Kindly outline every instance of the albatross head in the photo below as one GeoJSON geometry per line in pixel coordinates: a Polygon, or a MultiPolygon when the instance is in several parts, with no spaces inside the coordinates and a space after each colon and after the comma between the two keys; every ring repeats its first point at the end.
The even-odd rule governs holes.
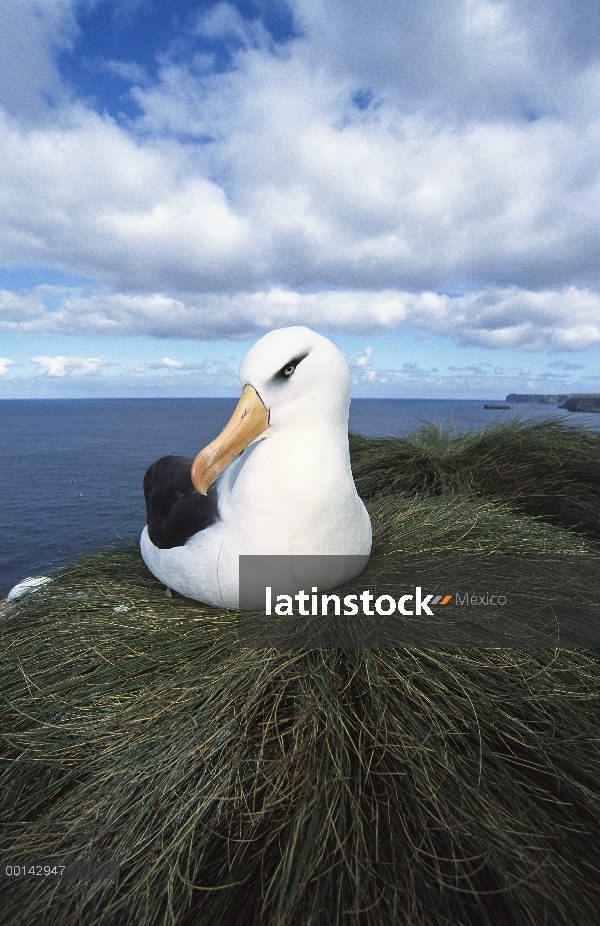
{"type": "Polygon", "coordinates": [[[193,485],[203,495],[224,469],[243,449],[270,429],[274,431],[293,426],[319,424],[328,428],[347,427],[350,398],[350,373],[344,356],[331,341],[306,327],[294,326],[269,332],[254,345],[245,356],[240,367],[240,380],[243,387],[241,398],[232,417],[220,435],[195,457],[191,472],[193,485]]]}
{"type": "Polygon", "coordinates": [[[322,421],[331,425],[341,419],[346,426],[350,401],[350,373],[344,356],[330,340],[305,327],[296,326],[272,331],[259,340],[246,355],[240,367],[240,379],[242,386],[249,384],[254,388],[270,413],[269,424],[275,429],[290,423],[296,425],[303,421],[322,421]]]}

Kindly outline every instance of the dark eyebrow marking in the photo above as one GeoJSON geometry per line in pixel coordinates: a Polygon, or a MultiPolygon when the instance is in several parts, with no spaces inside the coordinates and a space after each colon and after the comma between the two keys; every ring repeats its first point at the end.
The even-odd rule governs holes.
{"type": "Polygon", "coordinates": [[[299,363],[307,357],[309,352],[306,352],[289,360],[272,378],[272,382],[281,382],[287,380],[292,375],[299,363]]]}

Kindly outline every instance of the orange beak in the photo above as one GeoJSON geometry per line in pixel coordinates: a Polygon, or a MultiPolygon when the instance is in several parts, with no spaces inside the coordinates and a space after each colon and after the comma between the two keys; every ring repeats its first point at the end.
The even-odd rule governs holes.
{"type": "Polygon", "coordinates": [[[196,491],[205,496],[210,486],[235,457],[239,454],[269,426],[269,413],[255,389],[247,383],[243,389],[240,399],[232,416],[220,435],[200,452],[194,460],[191,470],[191,478],[196,491]]]}

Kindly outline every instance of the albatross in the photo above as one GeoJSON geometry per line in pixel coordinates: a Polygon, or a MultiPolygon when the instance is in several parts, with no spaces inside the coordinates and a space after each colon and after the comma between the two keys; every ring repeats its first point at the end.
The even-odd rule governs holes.
{"type": "Polygon", "coordinates": [[[195,600],[218,607],[239,608],[239,555],[344,555],[348,560],[338,560],[327,590],[358,575],[368,560],[372,539],[370,519],[354,485],[349,457],[348,420],[350,401],[350,373],[345,358],[330,340],[306,327],[296,326],[270,331],[249,349],[240,366],[241,396],[234,413],[222,432],[193,459],[167,455],[153,464],[143,478],[148,520],[141,537],[141,554],[150,571],[170,589],[195,600]]]}

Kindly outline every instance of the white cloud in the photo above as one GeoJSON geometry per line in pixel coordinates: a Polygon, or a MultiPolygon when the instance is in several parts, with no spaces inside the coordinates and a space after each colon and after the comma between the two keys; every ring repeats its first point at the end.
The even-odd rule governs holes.
{"type": "Polygon", "coordinates": [[[70,0],[26,0],[6,14],[6,39],[0,39],[0,101],[7,111],[1,116],[0,223],[4,262],[12,267],[49,267],[90,278],[98,285],[87,290],[0,291],[0,330],[28,333],[207,338],[246,338],[275,326],[299,322],[365,336],[409,324],[487,348],[585,350],[600,341],[600,53],[591,37],[600,17],[597,6],[582,1],[576,12],[554,0],[540,6],[529,0],[424,0],[419,4],[386,0],[372,6],[352,0],[295,0],[293,6],[303,37],[276,49],[258,20],[250,22],[224,2],[198,18],[197,30],[204,38],[224,42],[233,55],[233,69],[217,74],[203,63],[165,52],[154,84],[137,62],[106,62],[105,67],[131,82],[142,116],[124,125],[71,100],[57,72],[52,52],[73,40],[77,28],[70,0]],[[19,56],[23,71],[9,69],[19,56]],[[454,298],[440,293],[467,291],[454,298]]]}
{"type": "MultiPolygon", "coordinates": [[[[489,289],[454,297],[433,292],[412,293],[394,290],[346,290],[303,293],[277,287],[262,292],[202,293],[179,299],[158,295],[136,295],[58,290],[62,300],[59,309],[45,309],[43,300],[56,291],[51,287],[42,287],[20,296],[11,306],[10,319],[0,320],[0,330],[34,335],[125,336],[141,335],[159,338],[210,339],[255,337],[272,328],[303,324],[329,331],[358,335],[391,333],[408,324],[427,332],[458,339],[462,344],[490,348],[506,348],[530,351],[551,350],[582,351],[600,343],[600,294],[570,286],[562,290],[529,291],[517,288],[489,289]]],[[[371,362],[370,346],[353,363],[364,367],[371,362]]],[[[159,366],[174,369],[179,362],[166,357],[159,366]]]]}
{"type": "Polygon", "coordinates": [[[185,170],[185,152],[175,145],[162,150],[153,144],[142,145],[109,120],[80,109],[72,111],[67,124],[49,129],[19,130],[7,120],[2,120],[3,156],[0,166],[0,189],[3,195],[0,223],[3,233],[4,260],[18,266],[52,265],[129,288],[151,291],[167,282],[173,290],[194,283],[202,288],[210,281],[220,285],[235,269],[244,235],[245,223],[231,212],[222,189],[200,175],[185,170]]]}
{"type": "Polygon", "coordinates": [[[102,63],[102,68],[108,72],[113,73],[125,80],[134,84],[143,85],[148,82],[148,78],[144,68],[134,62],[123,62],[116,60],[109,60],[102,63]]]}
{"type": "Polygon", "coordinates": [[[259,19],[249,20],[245,19],[234,6],[226,2],[222,2],[217,4],[200,16],[197,26],[197,33],[205,37],[231,43],[239,47],[246,47],[250,45],[257,47],[266,47],[270,44],[266,32],[259,19]]]}
{"type": "Polygon", "coordinates": [[[0,31],[0,104],[22,123],[47,122],[49,105],[64,103],[69,95],[60,77],[55,60],[55,52],[68,47],[77,32],[72,0],[20,0],[16,2],[6,0],[1,5],[2,27],[0,31]]]}
{"type": "Polygon", "coordinates": [[[8,374],[8,367],[15,365],[15,361],[11,359],[7,358],[0,358],[0,376],[4,376],[8,374]]]}
{"type": "Polygon", "coordinates": [[[421,0],[417,4],[402,0],[381,0],[373,5],[356,0],[294,0],[294,7],[309,38],[304,51],[312,62],[326,62],[331,72],[341,78],[352,79],[357,85],[392,95],[405,107],[426,109],[438,116],[445,113],[465,119],[516,118],[555,109],[557,102],[569,108],[569,93],[581,72],[599,60],[598,38],[600,15],[595,0],[581,0],[576,5],[553,0],[541,4],[535,0],[421,0]]]}
{"type": "MultiPolygon", "coordinates": [[[[301,50],[284,58],[253,47],[237,53],[235,72],[197,77],[185,65],[166,63],[156,86],[137,90],[137,100],[146,112],[134,131],[81,108],[63,109],[53,127],[21,129],[8,119],[2,124],[3,152],[0,180],[3,199],[0,221],[6,260],[17,265],[37,263],[89,276],[124,292],[161,292],[174,298],[186,292],[252,290],[266,285],[352,287],[359,288],[450,289],[463,279],[482,278],[500,285],[600,285],[598,266],[600,210],[600,110],[585,124],[554,114],[533,122],[496,119],[458,123],[404,110],[392,99],[363,114],[351,106],[352,83],[311,65],[301,50]],[[213,137],[213,144],[191,146],[177,134],[213,137]]],[[[600,96],[600,72],[588,76],[600,96]]],[[[574,96],[573,113],[584,94],[574,96]]]]}
{"type": "Polygon", "coordinates": [[[565,373],[586,368],[582,364],[576,363],[572,363],[561,360],[555,360],[548,363],[548,366],[556,369],[565,371],[565,373]]]}
{"type": "Polygon", "coordinates": [[[75,376],[93,375],[99,371],[100,367],[107,362],[97,358],[85,358],[58,356],[57,357],[41,356],[30,358],[32,362],[38,365],[39,372],[44,375],[52,378],[59,377],[65,377],[67,373],[71,373],[75,376]]]}
{"type": "Polygon", "coordinates": [[[360,367],[364,367],[368,366],[372,358],[373,350],[371,346],[367,346],[364,350],[352,363],[353,366],[360,367]]]}
{"type": "Polygon", "coordinates": [[[166,357],[161,361],[161,365],[166,367],[170,370],[181,369],[184,365],[182,361],[177,361],[166,357]]]}
{"type": "Polygon", "coordinates": [[[13,292],[2,288],[0,292],[0,330],[11,330],[11,328],[19,327],[31,320],[39,317],[46,312],[42,294],[44,290],[40,289],[32,292],[13,292]]]}
{"type": "Polygon", "coordinates": [[[200,371],[204,373],[209,373],[212,369],[213,364],[206,362],[188,362],[180,361],[165,357],[159,362],[150,362],[145,364],[141,369],[142,371],[149,370],[166,370],[171,374],[185,372],[200,371]]]}
{"type": "MultiPolygon", "coordinates": [[[[464,312],[464,319],[460,325],[460,335],[463,342],[483,347],[522,348],[529,350],[553,349],[573,351],[587,350],[600,342],[600,294],[567,286],[563,291],[526,292],[515,288],[476,294],[457,300],[459,311],[464,312]]],[[[450,333],[456,326],[456,320],[445,318],[436,327],[441,333],[450,333]]]]}

